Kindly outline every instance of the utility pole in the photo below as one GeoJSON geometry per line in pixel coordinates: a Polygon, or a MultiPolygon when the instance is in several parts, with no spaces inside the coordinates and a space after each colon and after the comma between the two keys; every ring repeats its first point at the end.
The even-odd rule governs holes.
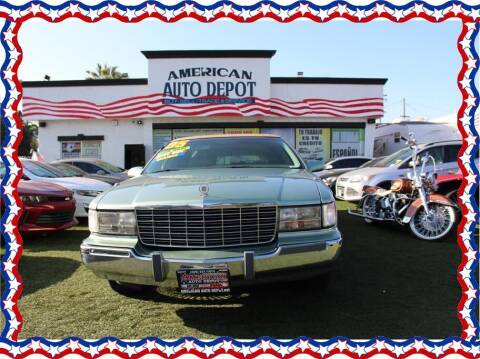
{"type": "Polygon", "coordinates": [[[403,112],[401,116],[400,116],[404,122],[406,120],[411,116],[407,116],[406,113],[406,100],[407,99],[403,98],[403,112]]]}

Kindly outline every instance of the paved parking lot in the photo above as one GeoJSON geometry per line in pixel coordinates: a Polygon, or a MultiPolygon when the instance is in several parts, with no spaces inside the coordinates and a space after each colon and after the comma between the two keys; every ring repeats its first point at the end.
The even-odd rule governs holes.
{"type": "Polygon", "coordinates": [[[339,225],[344,237],[344,246],[340,262],[329,286],[310,281],[254,287],[240,290],[231,296],[215,297],[190,297],[180,295],[173,291],[162,290],[148,294],[141,298],[128,298],[112,292],[106,281],[97,278],[80,264],[79,247],[81,240],[88,235],[86,225],[80,226],[66,232],[44,238],[26,238],[24,255],[21,260],[20,271],[25,283],[24,292],[20,302],[20,308],[25,321],[21,338],[37,335],[54,338],[76,335],[86,338],[95,338],[112,335],[122,338],[135,338],[153,335],[165,338],[188,336],[206,338],[224,335],[240,338],[252,338],[265,335],[281,338],[290,338],[302,335],[321,338],[343,335],[353,338],[364,338],[382,335],[397,338],[404,338],[416,335],[439,338],[460,334],[460,325],[455,311],[460,297],[460,290],[456,278],[456,269],[460,261],[460,253],[454,235],[441,243],[429,243],[416,240],[401,228],[388,226],[372,227],[365,225],[361,219],[348,216],[345,212],[347,203],[339,203],[339,225]]]}

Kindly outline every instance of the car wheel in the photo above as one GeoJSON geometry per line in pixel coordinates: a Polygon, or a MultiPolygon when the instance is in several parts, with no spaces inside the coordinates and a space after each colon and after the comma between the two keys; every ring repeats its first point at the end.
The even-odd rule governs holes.
{"type": "Polygon", "coordinates": [[[125,283],[122,282],[109,280],[109,284],[112,289],[116,292],[123,295],[128,296],[137,296],[146,292],[152,288],[151,286],[125,283]]]}

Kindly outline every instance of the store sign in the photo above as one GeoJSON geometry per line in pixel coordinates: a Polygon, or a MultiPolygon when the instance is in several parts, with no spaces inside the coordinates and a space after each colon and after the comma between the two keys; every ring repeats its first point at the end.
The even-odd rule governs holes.
{"type": "MultiPolygon", "coordinates": [[[[169,71],[168,78],[164,85],[163,92],[164,96],[179,97],[184,98],[182,103],[185,103],[185,98],[189,99],[201,97],[225,97],[238,99],[245,97],[253,97],[255,93],[255,88],[257,84],[253,77],[253,72],[239,68],[215,67],[189,67],[169,71]]],[[[168,103],[174,102],[178,99],[168,99],[168,103]]],[[[246,102],[245,98],[242,102],[246,102]]]]}
{"type": "Polygon", "coordinates": [[[316,161],[322,163],[329,159],[330,155],[329,151],[330,145],[330,129],[318,128],[296,128],[296,149],[305,161],[316,161]]]}
{"type": "Polygon", "coordinates": [[[225,134],[234,135],[243,135],[258,134],[260,133],[260,129],[258,128],[225,128],[225,134]]]}
{"type": "Polygon", "coordinates": [[[349,156],[360,156],[364,155],[365,138],[365,133],[364,129],[332,129],[332,158],[335,158],[349,156]]]}

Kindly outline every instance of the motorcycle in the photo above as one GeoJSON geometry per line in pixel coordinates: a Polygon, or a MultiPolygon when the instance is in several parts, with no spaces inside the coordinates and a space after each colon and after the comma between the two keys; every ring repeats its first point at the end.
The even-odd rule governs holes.
{"type": "Polygon", "coordinates": [[[418,148],[413,134],[410,133],[407,143],[412,151],[412,171],[407,174],[407,178],[401,178],[393,181],[389,190],[373,186],[366,186],[362,189],[364,193],[358,205],[359,210],[355,211],[348,209],[349,214],[361,217],[370,224],[386,221],[395,222],[401,225],[408,225],[410,232],[419,239],[431,241],[437,241],[446,237],[453,227],[456,221],[456,204],[446,197],[435,193],[437,189],[436,180],[436,168],[435,159],[430,155],[426,155],[419,161],[418,156],[418,148]],[[424,169],[429,161],[433,161],[433,173],[426,173],[424,169]],[[417,169],[420,161],[421,163],[420,171],[417,169]]]}

